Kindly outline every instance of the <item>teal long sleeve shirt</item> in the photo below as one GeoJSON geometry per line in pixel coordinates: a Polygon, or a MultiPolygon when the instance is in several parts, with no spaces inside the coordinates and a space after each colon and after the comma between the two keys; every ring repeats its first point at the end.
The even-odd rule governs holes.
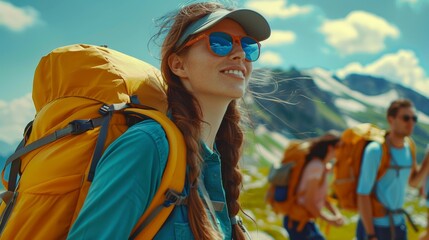
{"type": "MultiPolygon", "coordinates": [[[[156,121],[147,120],[133,126],[129,129],[108,147],[99,162],[96,170],[96,174],[84,204],[68,235],[68,239],[127,239],[137,222],[146,210],[155,194],[160,183],[165,166],[167,162],[169,147],[164,130],[156,121]]],[[[221,162],[218,154],[204,146],[203,153],[204,162],[203,171],[203,180],[211,200],[224,202],[225,205],[221,211],[216,212],[217,223],[225,239],[231,239],[231,222],[226,205],[226,200],[221,178],[221,162]]],[[[187,205],[176,206],[154,239],[194,239],[189,225],[187,205]]],[[[186,183],[183,194],[187,195],[189,187],[186,183]]]]}

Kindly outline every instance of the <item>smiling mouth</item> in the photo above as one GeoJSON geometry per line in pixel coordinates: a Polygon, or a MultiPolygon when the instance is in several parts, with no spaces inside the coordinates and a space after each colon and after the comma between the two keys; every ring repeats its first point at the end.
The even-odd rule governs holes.
{"type": "Polygon", "coordinates": [[[237,76],[241,78],[244,78],[244,75],[242,71],[238,70],[225,70],[227,71],[222,71],[227,74],[232,74],[237,76]]]}

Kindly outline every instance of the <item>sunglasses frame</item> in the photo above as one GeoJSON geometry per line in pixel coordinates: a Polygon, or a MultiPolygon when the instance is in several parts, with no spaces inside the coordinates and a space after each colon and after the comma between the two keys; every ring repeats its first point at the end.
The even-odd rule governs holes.
{"type": "MultiPolygon", "coordinates": [[[[232,45],[231,50],[224,55],[222,55],[215,53],[212,49],[210,45],[210,35],[213,33],[222,33],[227,35],[231,37],[232,39],[232,43],[237,43],[242,47],[242,45],[241,41],[244,37],[249,38],[255,41],[255,42],[258,46],[258,56],[255,60],[251,60],[246,57],[245,58],[245,60],[249,62],[253,62],[259,59],[261,49],[261,45],[260,42],[253,38],[249,36],[247,36],[233,35],[228,33],[222,32],[212,32],[208,33],[203,33],[192,39],[187,42],[183,47],[184,48],[188,47],[203,39],[206,39],[206,46],[212,54],[218,57],[222,57],[226,56],[231,53],[233,49],[233,45],[232,45]]],[[[246,56],[247,56],[247,54],[243,48],[242,48],[246,56]]]]}
{"type": "Polygon", "coordinates": [[[409,122],[411,120],[415,123],[417,122],[418,118],[416,115],[411,115],[413,116],[407,115],[403,115],[399,117],[405,122],[409,122]]]}

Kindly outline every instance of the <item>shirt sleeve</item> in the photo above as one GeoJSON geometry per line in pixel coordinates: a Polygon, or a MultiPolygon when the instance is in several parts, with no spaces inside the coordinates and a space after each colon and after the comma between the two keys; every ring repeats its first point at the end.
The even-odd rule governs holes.
{"type": "Polygon", "coordinates": [[[83,206],[76,220],[69,233],[68,239],[127,239],[135,225],[149,205],[155,194],[160,183],[167,159],[168,155],[168,143],[166,139],[165,134],[161,127],[155,123],[150,127],[144,128],[137,126],[132,127],[109,146],[101,158],[96,170],[96,173],[83,206]]]}
{"type": "Polygon", "coordinates": [[[377,172],[379,168],[381,160],[382,152],[382,147],[380,143],[376,142],[370,142],[366,147],[363,155],[359,179],[358,184],[357,193],[361,195],[369,195],[372,191],[376,180],[377,172]]]}

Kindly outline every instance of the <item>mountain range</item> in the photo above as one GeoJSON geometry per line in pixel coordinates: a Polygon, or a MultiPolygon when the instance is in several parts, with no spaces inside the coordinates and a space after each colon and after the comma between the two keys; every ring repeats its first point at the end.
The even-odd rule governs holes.
{"type": "Polygon", "coordinates": [[[280,133],[289,138],[296,138],[300,139],[317,136],[330,129],[343,130],[359,123],[370,122],[384,129],[388,127],[386,120],[386,111],[391,101],[400,98],[408,98],[414,103],[419,121],[415,127],[412,137],[417,145],[417,160],[422,159],[426,147],[429,142],[429,101],[428,96],[424,96],[413,90],[379,77],[355,74],[349,75],[343,79],[337,77],[329,71],[319,68],[304,70],[299,70],[292,68],[286,71],[279,69],[269,71],[263,70],[256,73],[256,79],[266,76],[268,71],[272,73],[270,79],[259,84],[251,84],[251,90],[255,92],[252,103],[252,118],[255,125],[262,124],[271,131],[280,133]]]}

